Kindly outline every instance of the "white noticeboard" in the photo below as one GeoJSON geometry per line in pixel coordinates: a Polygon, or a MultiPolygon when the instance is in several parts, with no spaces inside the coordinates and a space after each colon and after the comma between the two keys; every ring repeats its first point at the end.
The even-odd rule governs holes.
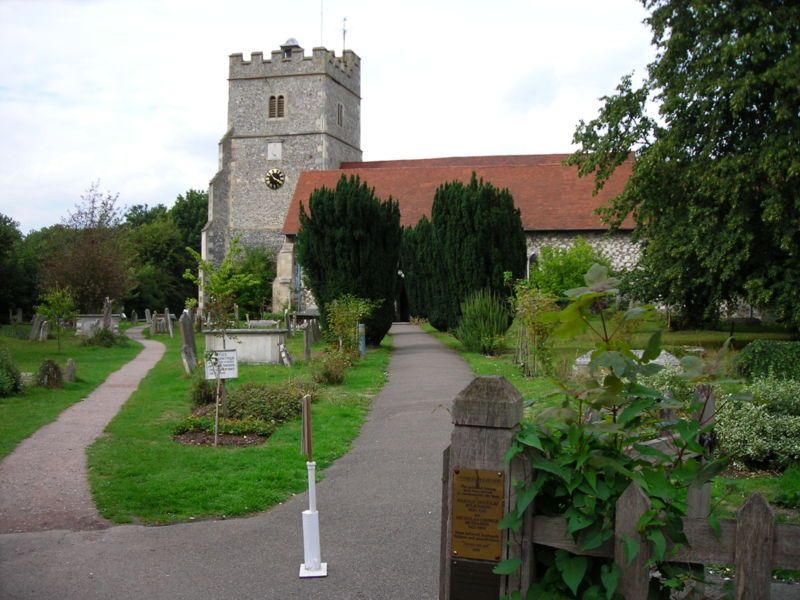
{"type": "Polygon", "coordinates": [[[232,349],[230,350],[215,350],[206,353],[205,359],[205,378],[210,380],[218,377],[219,372],[219,379],[230,379],[238,377],[238,366],[236,350],[232,349]]]}

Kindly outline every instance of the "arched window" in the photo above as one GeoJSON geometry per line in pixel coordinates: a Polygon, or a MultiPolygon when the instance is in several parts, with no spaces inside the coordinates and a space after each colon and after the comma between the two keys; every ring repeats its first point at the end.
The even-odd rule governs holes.
{"type": "Polygon", "coordinates": [[[285,100],[283,95],[274,96],[274,95],[269,98],[268,114],[269,118],[279,118],[285,116],[285,100]]]}

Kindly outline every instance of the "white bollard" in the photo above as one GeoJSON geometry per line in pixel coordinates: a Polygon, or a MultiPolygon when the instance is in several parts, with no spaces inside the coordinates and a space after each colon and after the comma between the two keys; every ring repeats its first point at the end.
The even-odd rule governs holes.
{"type": "Polygon", "coordinates": [[[303,578],[312,577],[327,577],[327,563],[321,563],[321,556],[319,526],[319,515],[316,509],[315,470],[315,462],[307,462],[309,489],[309,509],[302,513],[304,551],[304,562],[300,567],[299,577],[303,578]]]}

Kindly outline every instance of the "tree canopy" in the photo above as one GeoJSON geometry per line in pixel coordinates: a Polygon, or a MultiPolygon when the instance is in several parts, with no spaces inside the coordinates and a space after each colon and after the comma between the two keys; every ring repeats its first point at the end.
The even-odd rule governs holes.
{"type": "Polygon", "coordinates": [[[347,294],[378,303],[377,307],[365,321],[367,340],[377,345],[389,330],[394,316],[394,303],[401,233],[399,205],[390,198],[384,201],[375,196],[374,191],[356,177],[347,178],[343,175],[334,189],[323,188],[315,190],[308,201],[309,212],[301,205],[299,230],[296,243],[297,258],[303,268],[305,280],[319,306],[323,325],[327,326],[326,315],[327,306],[336,299],[347,294]]]}
{"type": "Polygon", "coordinates": [[[633,156],[633,171],[624,189],[601,213],[610,225],[618,227],[629,213],[635,218],[635,236],[644,243],[642,265],[650,273],[664,300],[681,308],[687,325],[713,319],[722,302],[744,297],[757,306],[773,308],[779,317],[800,324],[800,304],[795,301],[800,280],[800,110],[800,4],[791,1],[705,0],[690,3],[677,0],[643,0],[657,53],[641,85],[630,75],[623,77],[614,94],[602,98],[602,106],[596,119],[579,123],[573,140],[581,147],[569,160],[583,175],[594,174],[598,189],[622,162],[633,156]]]}

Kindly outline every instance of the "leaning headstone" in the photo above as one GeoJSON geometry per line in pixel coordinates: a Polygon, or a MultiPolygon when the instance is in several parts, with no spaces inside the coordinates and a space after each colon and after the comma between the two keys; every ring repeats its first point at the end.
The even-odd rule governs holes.
{"type": "Polygon", "coordinates": [[[239,308],[238,304],[234,303],[233,307],[234,309],[234,317],[235,321],[239,322],[239,308]]]}
{"type": "Polygon", "coordinates": [[[292,360],[285,345],[281,343],[279,346],[280,359],[282,364],[288,367],[292,367],[292,360]]]}
{"type": "Polygon", "coordinates": [[[138,322],[138,314],[136,310],[133,310],[131,316],[131,322],[135,324],[139,323],[138,322]]]}
{"type": "Polygon", "coordinates": [[[181,349],[181,355],[184,368],[187,374],[193,373],[197,366],[197,355],[194,331],[191,314],[185,309],[179,320],[179,327],[181,335],[182,344],[181,349]]]}
{"type": "Polygon", "coordinates": [[[49,334],[49,321],[43,320],[40,326],[39,336],[38,340],[41,342],[47,341],[49,334]]]}
{"type": "Polygon", "coordinates": [[[145,310],[145,319],[147,324],[151,324],[152,318],[151,310],[147,307],[145,310]]]}
{"type": "Polygon", "coordinates": [[[108,331],[112,331],[113,324],[112,321],[112,302],[110,298],[106,297],[103,304],[101,327],[108,331]]]}
{"type": "Polygon", "coordinates": [[[29,337],[29,341],[38,341],[40,334],[41,325],[44,319],[41,315],[37,313],[34,318],[31,330],[29,337]]]}
{"type": "Polygon", "coordinates": [[[167,328],[170,338],[174,338],[174,333],[173,331],[171,315],[169,309],[165,307],[164,316],[167,328]]]}
{"type": "Polygon", "coordinates": [[[151,337],[155,337],[158,331],[157,330],[157,320],[154,315],[150,314],[149,322],[150,324],[150,333],[151,337]]]}
{"type": "Polygon", "coordinates": [[[72,382],[76,381],[76,365],[74,359],[69,358],[66,363],[64,371],[64,382],[72,382]]]}

